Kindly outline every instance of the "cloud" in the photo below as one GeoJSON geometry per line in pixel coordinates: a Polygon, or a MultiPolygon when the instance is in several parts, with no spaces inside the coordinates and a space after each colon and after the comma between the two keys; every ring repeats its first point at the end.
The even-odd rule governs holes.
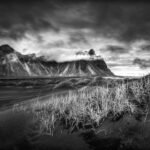
{"type": "Polygon", "coordinates": [[[142,45],[140,48],[140,52],[141,51],[144,52],[142,51],[150,52],[150,44],[144,44],[146,45],[142,45]]]}
{"type": "Polygon", "coordinates": [[[24,1],[20,0],[22,1],[16,0],[13,1],[5,1],[7,2],[2,1],[2,3],[0,0],[0,11],[1,9],[0,18],[0,37],[3,38],[8,38],[16,40],[24,37],[26,33],[30,33],[35,34],[44,30],[51,30],[58,31],[59,29],[55,26],[53,25],[51,21],[46,19],[45,16],[47,13],[51,13],[52,10],[54,10],[54,6],[48,3],[44,0],[45,1],[38,0],[36,1],[34,0],[22,2],[24,1]]]}
{"type": "MultiPolygon", "coordinates": [[[[44,30],[51,30],[59,32],[59,30],[76,29],[88,29],[93,31],[95,35],[103,36],[110,38],[114,38],[128,42],[138,39],[150,39],[150,32],[149,28],[150,20],[150,5],[144,2],[136,3],[117,1],[119,2],[106,2],[102,1],[80,0],[75,1],[61,0],[32,0],[28,1],[18,0],[9,0],[3,1],[0,2],[0,11],[1,9],[0,18],[0,37],[11,38],[16,40],[24,36],[26,32],[30,32],[35,34],[44,30]]],[[[81,36],[81,34],[78,35],[81,36]]]]}
{"type": "Polygon", "coordinates": [[[124,46],[116,45],[109,45],[106,47],[107,51],[108,51],[112,53],[116,53],[120,54],[124,53],[128,53],[128,51],[124,46]]]}
{"type": "Polygon", "coordinates": [[[88,44],[88,41],[86,37],[85,37],[83,33],[75,32],[76,33],[71,33],[70,35],[70,39],[69,43],[75,43],[75,44],[79,43],[88,44]]]}
{"type": "Polygon", "coordinates": [[[134,59],[133,63],[134,65],[138,65],[141,69],[145,69],[150,67],[150,59],[148,60],[137,58],[135,59],[134,59]]]}
{"type": "Polygon", "coordinates": [[[59,40],[51,43],[46,43],[48,44],[44,45],[44,48],[48,48],[46,49],[51,48],[60,48],[64,47],[65,44],[63,40],[59,40]]]}

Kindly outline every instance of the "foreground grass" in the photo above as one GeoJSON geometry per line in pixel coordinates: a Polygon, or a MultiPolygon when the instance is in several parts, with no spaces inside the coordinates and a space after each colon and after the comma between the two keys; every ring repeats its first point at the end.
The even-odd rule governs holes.
{"type": "Polygon", "coordinates": [[[89,87],[75,91],[69,91],[68,93],[60,95],[54,95],[44,102],[37,101],[29,106],[25,106],[21,105],[14,106],[14,111],[25,111],[29,113],[34,114],[33,115],[37,121],[38,128],[41,133],[50,133],[52,136],[57,126],[61,126],[66,129],[70,132],[72,132],[81,128],[86,129],[92,128],[94,129],[100,126],[104,119],[108,118],[112,120],[116,120],[120,118],[123,114],[127,113],[132,114],[138,114],[140,111],[140,114],[145,115],[148,107],[148,103],[150,94],[150,84],[149,80],[140,80],[142,81],[137,81],[130,83],[123,84],[119,84],[113,88],[109,88],[97,86],[93,87],[89,87]]]}

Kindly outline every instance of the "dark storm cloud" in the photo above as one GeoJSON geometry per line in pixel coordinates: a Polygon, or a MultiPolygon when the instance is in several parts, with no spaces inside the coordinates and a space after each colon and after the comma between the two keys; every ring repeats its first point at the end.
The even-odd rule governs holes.
{"type": "Polygon", "coordinates": [[[74,43],[81,43],[88,44],[88,42],[86,38],[82,33],[77,32],[75,33],[70,34],[69,44],[74,43]]]}
{"type": "Polygon", "coordinates": [[[119,54],[124,53],[128,53],[128,51],[125,47],[116,45],[109,45],[106,47],[107,51],[109,51],[113,53],[118,53],[119,54]]]}
{"type": "Polygon", "coordinates": [[[50,21],[45,19],[45,15],[48,9],[50,13],[54,8],[55,7],[51,4],[46,2],[47,1],[37,0],[26,1],[20,0],[14,0],[10,1],[6,0],[7,1],[0,1],[0,11],[1,9],[0,16],[0,37],[3,38],[11,38],[16,40],[17,39],[23,37],[26,32],[32,32],[34,33],[49,29],[51,29],[55,31],[58,31],[59,29],[53,25],[50,21]]]}
{"type": "MultiPolygon", "coordinates": [[[[104,35],[112,37],[116,37],[117,39],[129,42],[138,39],[149,39],[150,35],[150,29],[149,31],[150,23],[150,4],[148,3],[133,3],[127,2],[129,3],[109,3],[103,4],[103,8],[101,8],[101,10],[97,18],[97,24],[100,29],[105,29],[102,31],[100,30],[104,35]]],[[[98,12],[99,7],[100,8],[101,4],[99,4],[100,6],[97,6],[96,11],[98,12]]]]}
{"type": "Polygon", "coordinates": [[[80,2],[82,3],[79,4],[86,7],[78,7],[73,1],[69,7],[73,7],[71,8],[68,16],[66,12],[65,11],[61,12],[61,16],[57,16],[59,20],[59,24],[64,27],[68,28],[81,29],[87,28],[93,31],[95,35],[118,39],[126,42],[130,42],[139,39],[150,39],[150,3],[146,2],[134,2],[136,3],[130,2],[107,2],[89,1],[85,3],[80,2]],[[72,18],[69,16],[72,12],[72,18]],[[75,6],[76,10],[77,11],[73,11],[75,6]]]}
{"type": "Polygon", "coordinates": [[[140,68],[145,69],[150,67],[150,59],[148,60],[137,58],[135,60],[134,58],[133,64],[135,65],[139,65],[140,68]]]}
{"type": "MultiPolygon", "coordinates": [[[[137,39],[150,39],[150,3],[142,2],[135,2],[120,0],[112,2],[109,0],[105,1],[103,0],[99,1],[95,0],[35,0],[26,1],[22,0],[2,0],[0,3],[0,38],[4,37],[9,38],[16,39],[20,38],[24,36],[26,32],[32,32],[35,34],[42,31],[51,30],[58,32],[65,29],[88,29],[94,33],[93,37],[94,36],[103,36],[113,38],[127,42],[131,42],[137,39]]],[[[74,37],[70,37],[71,41],[81,41],[86,42],[81,34],[74,37]]]]}
{"type": "Polygon", "coordinates": [[[145,44],[147,45],[143,45],[140,47],[140,51],[143,52],[143,51],[150,52],[150,44],[145,44]]]}

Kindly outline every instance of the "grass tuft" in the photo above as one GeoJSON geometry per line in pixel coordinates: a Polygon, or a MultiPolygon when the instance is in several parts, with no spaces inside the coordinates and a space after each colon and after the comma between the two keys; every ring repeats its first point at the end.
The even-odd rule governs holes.
{"type": "Polygon", "coordinates": [[[32,113],[38,122],[39,129],[40,133],[48,133],[53,135],[56,125],[63,126],[63,128],[68,129],[72,132],[81,128],[84,129],[93,128],[99,127],[104,119],[108,118],[113,120],[117,120],[122,114],[127,113],[134,114],[141,109],[145,113],[145,107],[147,110],[147,106],[150,94],[150,82],[141,80],[140,82],[135,81],[130,83],[122,84],[118,84],[117,86],[109,88],[97,86],[84,88],[76,91],[69,91],[68,93],[60,95],[55,95],[51,96],[48,100],[44,102],[38,101],[33,103],[29,106],[17,106],[13,108],[18,111],[23,110],[32,113]]]}

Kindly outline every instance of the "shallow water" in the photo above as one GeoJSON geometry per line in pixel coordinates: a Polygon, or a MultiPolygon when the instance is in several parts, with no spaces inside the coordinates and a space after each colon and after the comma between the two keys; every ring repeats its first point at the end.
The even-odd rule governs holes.
{"type": "Polygon", "coordinates": [[[4,107],[5,106],[12,106],[14,104],[24,101],[30,100],[36,98],[40,99],[40,98],[51,94],[52,93],[52,89],[51,86],[45,86],[43,87],[35,87],[37,88],[29,87],[5,87],[1,88],[0,93],[0,108],[4,107]]]}

